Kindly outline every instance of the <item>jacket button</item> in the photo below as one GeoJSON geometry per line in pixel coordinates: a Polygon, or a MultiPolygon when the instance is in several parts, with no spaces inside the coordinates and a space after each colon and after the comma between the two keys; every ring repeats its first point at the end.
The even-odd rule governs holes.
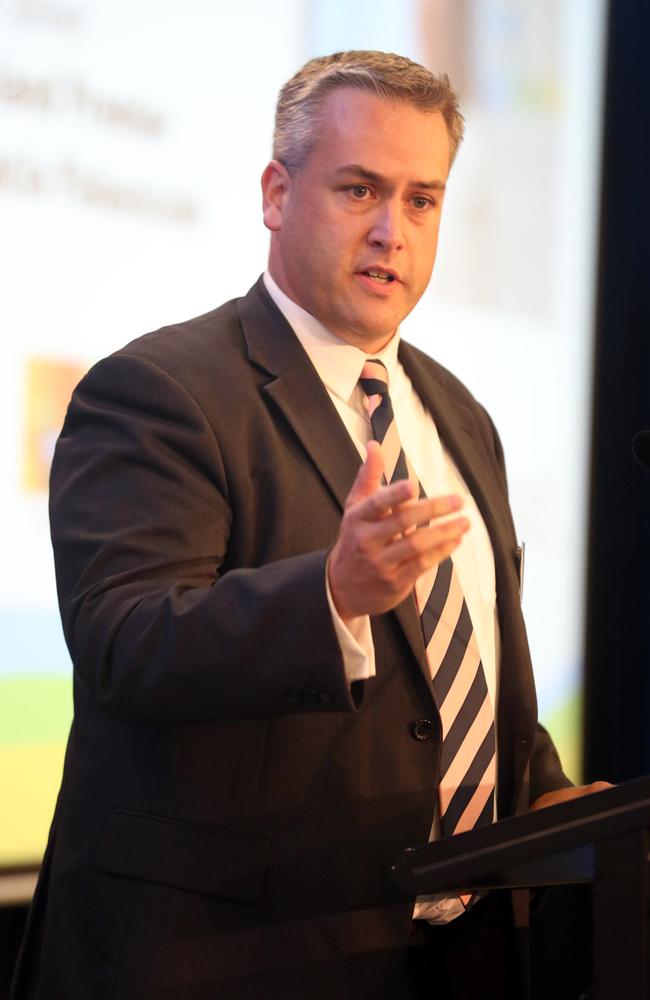
{"type": "Polygon", "coordinates": [[[431,736],[433,726],[431,721],[427,719],[419,719],[412,724],[411,729],[413,738],[419,741],[427,741],[431,736]]]}

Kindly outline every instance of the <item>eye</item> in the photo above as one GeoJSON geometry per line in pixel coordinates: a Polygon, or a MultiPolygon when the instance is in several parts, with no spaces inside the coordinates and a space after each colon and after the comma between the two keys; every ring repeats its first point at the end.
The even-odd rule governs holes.
{"type": "Polygon", "coordinates": [[[427,197],[421,196],[413,196],[412,203],[415,208],[421,211],[431,207],[435,207],[435,202],[427,197]]]}
{"type": "Polygon", "coordinates": [[[357,200],[363,200],[370,194],[370,190],[368,186],[362,184],[358,184],[349,188],[350,195],[357,200]]]}

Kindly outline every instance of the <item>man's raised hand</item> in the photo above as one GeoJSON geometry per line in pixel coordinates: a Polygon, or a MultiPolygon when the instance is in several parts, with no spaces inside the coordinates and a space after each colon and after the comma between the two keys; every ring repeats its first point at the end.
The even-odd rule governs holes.
{"type": "Polygon", "coordinates": [[[339,536],[328,560],[328,581],[334,604],[343,621],[367,614],[379,614],[392,609],[408,596],[419,576],[447,557],[459,544],[469,525],[467,518],[460,516],[438,520],[460,510],[463,501],[456,495],[416,500],[414,486],[407,479],[382,486],[383,460],[378,442],[372,441],[368,443],[368,452],[347,498],[339,536]]]}

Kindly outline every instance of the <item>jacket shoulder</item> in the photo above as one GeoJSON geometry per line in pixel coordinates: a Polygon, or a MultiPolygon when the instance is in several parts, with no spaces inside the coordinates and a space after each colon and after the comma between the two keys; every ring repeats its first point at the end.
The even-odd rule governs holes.
{"type": "Polygon", "coordinates": [[[218,357],[223,362],[224,356],[233,351],[241,354],[243,337],[238,314],[238,299],[233,299],[210,311],[188,320],[167,325],[130,341],[112,354],[111,358],[135,358],[155,364],[171,374],[190,371],[194,368],[203,368],[218,357]]]}

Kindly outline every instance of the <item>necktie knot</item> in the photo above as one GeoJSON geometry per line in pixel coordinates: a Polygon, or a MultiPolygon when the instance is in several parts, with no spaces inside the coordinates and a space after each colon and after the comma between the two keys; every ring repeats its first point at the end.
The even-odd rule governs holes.
{"type": "Polygon", "coordinates": [[[376,358],[365,362],[360,375],[359,382],[367,398],[367,406],[371,421],[376,411],[384,404],[383,409],[387,409],[390,405],[388,390],[388,375],[385,365],[376,358]]]}
{"type": "Polygon", "coordinates": [[[368,396],[378,394],[383,396],[388,394],[388,373],[384,364],[379,359],[372,359],[364,363],[360,377],[360,382],[364,390],[368,396]]]}

